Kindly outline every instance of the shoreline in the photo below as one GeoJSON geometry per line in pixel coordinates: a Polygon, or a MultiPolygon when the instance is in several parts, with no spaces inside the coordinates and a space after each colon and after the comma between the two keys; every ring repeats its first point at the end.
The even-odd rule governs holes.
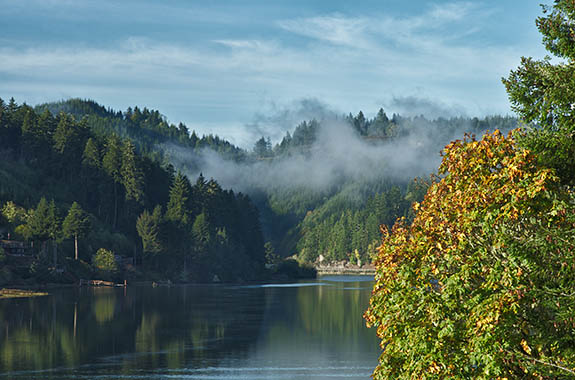
{"type": "Polygon", "coordinates": [[[329,266],[319,266],[315,267],[318,276],[325,275],[364,275],[375,276],[376,268],[372,266],[356,267],[329,266]]]}
{"type": "Polygon", "coordinates": [[[50,295],[46,292],[43,292],[11,288],[2,288],[0,291],[0,299],[4,299],[23,298],[32,297],[45,296],[50,295]]]}

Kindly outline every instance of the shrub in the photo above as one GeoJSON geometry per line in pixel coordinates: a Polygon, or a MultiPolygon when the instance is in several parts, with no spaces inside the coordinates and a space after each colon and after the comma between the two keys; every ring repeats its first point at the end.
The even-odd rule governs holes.
{"type": "Polygon", "coordinates": [[[113,252],[104,248],[100,248],[92,258],[92,264],[96,270],[109,274],[114,273],[118,271],[118,266],[113,252]]]}

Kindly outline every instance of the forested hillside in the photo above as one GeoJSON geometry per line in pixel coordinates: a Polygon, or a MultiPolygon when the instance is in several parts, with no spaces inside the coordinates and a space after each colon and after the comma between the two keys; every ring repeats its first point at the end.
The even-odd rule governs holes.
{"type": "Polygon", "coordinates": [[[346,260],[368,262],[379,237],[379,224],[391,226],[398,216],[410,217],[410,204],[425,194],[429,175],[440,158],[439,152],[448,142],[467,133],[481,134],[488,130],[508,131],[518,125],[514,117],[457,118],[429,120],[422,116],[406,117],[394,114],[389,118],[381,108],[371,120],[360,111],[355,115],[332,115],[325,119],[303,121],[274,146],[265,135],[255,142],[252,150],[241,149],[217,136],[199,136],[181,123],[177,126],[168,123],[158,111],[133,107],[124,112],[109,110],[91,101],[73,100],[36,106],[36,110],[49,110],[53,113],[70,112],[103,136],[111,133],[130,137],[138,148],[160,162],[168,162],[193,177],[205,172],[227,186],[250,194],[260,211],[263,232],[273,251],[284,257],[297,253],[300,259],[314,262],[321,254],[327,261],[346,260]],[[415,177],[422,177],[414,183],[415,177]]]}
{"type": "Polygon", "coordinates": [[[176,125],[168,123],[165,117],[157,110],[141,109],[137,106],[130,108],[123,112],[108,109],[91,100],[72,99],[64,101],[42,104],[34,107],[35,111],[40,114],[47,110],[53,115],[57,115],[62,112],[73,116],[89,125],[94,134],[107,135],[113,133],[123,138],[130,138],[140,151],[155,157],[162,157],[164,152],[160,144],[168,142],[174,143],[193,150],[208,148],[229,159],[242,160],[245,156],[245,152],[227,141],[211,134],[200,137],[194,131],[190,131],[186,125],[182,123],[176,125]]]}
{"type": "MultiPolygon", "coordinates": [[[[13,99],[8,104],[0,100],[0,232],[6,238],[22,240],[33,244],[28,250],[39,254],[29,268],[3,266],[2,281],[7,282],[17,278],[32,278],[39,281],[74,281],[98,271],[100,277],[117,278],[152,278],[188,281],[210,281],[215,277],[229,281],[257,278],[263,269],[264,261],[263,241],[257,210],[246,195],[223,189],[214,179],[207,180],[200,175],[192,184],[185,175],[160,160],[147,143],[148,139],[168,138],[175,129],[169,126],[154,112],[143,112],[155,122],[148,135],[145,122],[132,124],[129,116],[108,111],[92,102],[72,101],[60,104],[68,113],[61,111],[54,115],[46,105],[34,109],[24,104],[19,106],[13,99]]],[[[191,144],[191,137],[180,138],[186,144],[191,144]]],[[[198,139],[199,144],[210,139],[198,139]]]]}
{"type": "Polygon", "coordinates": [[[293,166],[285,163],[296,162],[303,168],[295,171],[312,182],[326,173],[323,183],[308,185],[296,180],[291,183],[253,185],[267,195],[266,202],[257,202],[264,215],[270,217],[263,226],[271,225],[270,237],[279,251],[284,255],[297,252],[300,259],[315,262],[321,256],[328,262],[348,260],[355,263],[369,263],[380,240],[380,225],[392,226],[398,217],[413,218],[411,204],[422,199],[430,183],[431,165],[439,161],[441,149],[453,139],[463,137],[465,133],[481,135],[489,130],[508,131],[518,126],[514,117],[459,118],[428,120],[423,117],[405,118],[395,114],[390,119],[381,108],[373,119],[366,119],[361,110],[356,116],[350,115],[329,121],[305,120],[273,147],[264,137],[255,143],[253,154],[265,161],[268,168],[259,177],[265,180],[267,172],[274,170],[286,172],[294,170],[293,166]],[[343,133],[346,138],[343,143],[330,143],[331,134],[343,133]],[[346,128],[352,132],[349,136],[340,130],[346,128]]]}
{"type": "MultiPolygon", "coordinates": [[[[361,111],[356,115],[333,115],[325,119],[303,121],[275,145],[263,135],[250,150],[242,149],[217,136],[200,136],[183,124],[171,125],[159,111],[135,106],[123,112],[108,109],[90,100],[72,99],[32,107],[11,102],[2,105],[2,152],[0,202],[23,208],[21,219],[4,222],[18,237],[29,240],[43,240],[25,229],[27,216],[42,198],[54,201],[62,220],[73,202],[77,202],[94,220],[91,230],[80,242],[80,257],[88,261],[99,247],[136,259],[145,268],[173,275],[178,270],[185,279],[195,267],[227,265],[239,272],[252,271],[252,259],[262,266],[263,241],[267,241],[268,259],[296,254],[303,261],[315,262],[321,257],[326,261],[370,262],[379,238],[379,225],[391,226],[398,216],[412,217],[411,203],[422,198],[429,184],[428,176],[444,145],[467,132],[481,134],[488,130],[510,130],[518,124],[513,117],[459,118],[428,120],[424,117],[387,116],[382,108],[370,120],[361,111]],[[249,194],[258,210],[241,194],[236,195],[233,191],[249,194]],[[200,254],[208,245],[212,252],[205,257],[200,254]],[[199,178],[193,186],[186,179],[199,178]],[[255,234],[247,234],[244,228],[253,230],[255,234]]],[[[49,240],[63,240],[65,235],[55,233],[49,240]]]]}

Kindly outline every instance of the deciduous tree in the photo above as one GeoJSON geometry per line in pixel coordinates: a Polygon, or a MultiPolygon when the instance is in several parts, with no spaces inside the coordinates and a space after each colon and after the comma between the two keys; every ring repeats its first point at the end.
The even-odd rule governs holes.
{"type": "Polygon", "coordinates": [[[105,274],[109,274],[118,271],[118,266],[113,252],[104,248],[100,248],[92,258],[92,263],[95,268],[105,273],[105,274]]]}
{"type": "Polygon", "coordinates": [[[366,316],[369,325],[376,326],[384,350],[374,375],[376,379],[410,379],[417,378],[440,379],[512,379],[523,378],[552,379],[573,377],[575,373],[574,299],[575,289],[575,211],[573,195],[564,190],[552,170],[539,166],[534,155],[518,146],[511,136],[507,138],[496,132],[478,141],[471,139],[453,142],[445,148],[443,161],[439,170],[440,179],[430,187],[422,203],[413,205],[417,213],[411,226],[400,220],[389,233],[385,228],[382,244],[378,249],[376,283],[366,316]]]}

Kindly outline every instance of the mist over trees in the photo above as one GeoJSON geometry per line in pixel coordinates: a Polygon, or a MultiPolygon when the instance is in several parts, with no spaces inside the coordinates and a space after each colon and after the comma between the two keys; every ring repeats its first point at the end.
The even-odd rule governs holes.
{"type": "MultiPolygon", "coordinates": [[[[422,116],[405,117],[395,114],[388,116],[382,108],[370,119],[361,110],[357,114],[340,115],[316,101],[303,101],[299,111],[284,111],[268,117],[259,116],[262,125],[252,126],[265,134],[264,124],[271,123],[285,129],[297,124],[275,144],[265,135],[254,142],[252,149],[241,149],[219,137],[210,135],[200,137],[183,124],[169,124],[158,111],[133,107],[122,113],[107,109],[91,101],[71,100],[37,106],[37,111],[70,112],[99,133],[129,137],[137,150],[163,165],[170,163],[192,179],[202,175],[216,179],[224,187],[250,194],[260,211],[262,227],[265,237],[282,257],[298,253],[300,258],[313,261],[321,255],[331,261],[342,259],[367,262],[376,244],[380,224],[391,225],[397,216],[409,216],[411,203],[423,194],[409,190],[414,177],[427,178],[439,162],[441,149],[452,139],[462,136],[465,132],[482,134],[487,130],[509,130],[517,126],[517,120],[507,116],[494,116],[481,119],[460,117],[429,120],[422,116]],[[366,206],[370,201],[378,205],[378,212],[366,206]],[[309,120],[297,121],[299,117],[309,117],[309,120]],[[343,243],[333,246],[334,239],[343,243]]],[[[120,171],[114,168],[114,153],[103,159],[109,172],[118,177],[120,171]]],[[[87,146],[87,161],[94,155],[92,147],[87,146]]]]}
{"type": "MultiPolygon", "coordinates": [[[[467,133],[481,135],[488,130],[509,131],[517,126],[517,119],[506,116],[494,116],[481,119],[463,117],[429,120],[422,116],[405,117],[395,114],[389,117],[381,108],[373,118],[366,118],[361,110],[357,115],[338,115],[315,102],[313,108],[318,118],[301,122],[273,146],[267,137],[262,136],[241,160],[229,160],[211,149],[202,149],[192,152],[175,144],[166,145],[162,148],[172,163],[194,176],[200,172],[212,176],[224,185],[251,194],[262,214],[262,224],[266,236],[282,256],[298,254],[300,259],[313,262],[321,256],[329,262],[337,261],[370,262],[379,240],[379,225],[391,226],[399,216],[411,216],[410,204],[425,193],[414,189],[422,187],[441,160],[440,152],[448,142],[467,133]],[[421,178],[417,184],[412,179],[421,178]]],[[[279,116],[272,120],[279,125],[286,126],[279,116]]],[[[311,106],[306,104],[307,115],[311,113],[311,106]]]]}
{"type": "MultiPolygon", "coordinates": [[[[156,110],[134,107],[121,112],[108,109],[90,100],[71,99],[32,107],[11,102],[2,106],[4,155],[16,163],[3,169],[2,202],[11,201],[27,210],[35,206],[40,196],[55,200],[62,220],[70,213],[69,208],[75,201],[92,219],[90,231],[73,234],[70,220],[58,239],[61,243],[60,252],[78,252],[81,259],[89,262],[96,249],[105,248],[134,259],[149,270],[191,279],[191,271],[209,273],[200,268],[213,268],[229,247],[242,246],[227,259],[227,268],[253,268],[264,263],[242,266],[239,262],[258,262],[264,241],[281,257],[297,254],[300,260],[315,262],[322,256],[327,262],[340,261],[369,264],[377,246],[380,225],[392,225],[398,216],[412,217],[410,203],[421,198],[427,185],[426,179],[440,159],[440,151],[447,142],[465,132],[480,134],[487,130],[509,130],[518,123],[513,117],[457,118],[429,120],[422,116],[405,117],[395,114],[388,116],[381,108],[372,119],[362,113],[339,115],[316,102],[306,102],[306,115],[312,118],[298,123],[275,144],[265,135],[255,141],[251,149],[242,149],[217,136],[200,136],[183,124],[172,125],[156,110]],[[253,225],[255,243],[246,243],[233,225],[244,218],[259,219],[245,226],[253,225]],[[39,177],[49,181],[50,186],[30,184],[39,177]],[[233,211],[239,207],[255,210],[247,213],[233,211]],[[237,191],[250,195],[253,205],[242,195],[237,191]],[[200,252],[205,248],[214,252],[208,256],[200,252]],[[214,199],[204,194],[223,194],[214,199]],[[187,178],[198,178],[194,185],[187,178]],[[62,180],[71,186],[61,186],[62,180]]],[[[297,119],[284,113],[272,119],[285,127],[297,119]]]]}

